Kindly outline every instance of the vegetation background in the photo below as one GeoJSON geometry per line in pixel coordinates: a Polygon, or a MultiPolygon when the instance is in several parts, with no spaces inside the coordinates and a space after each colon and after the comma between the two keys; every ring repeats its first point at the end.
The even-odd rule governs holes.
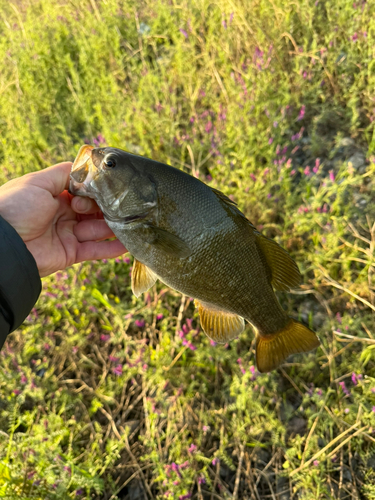
{"type": "Polygon", "coordinates": [[[0,355],[0,498],[34,499],[243,499],[260,500],[375,499],[375,376],[374,281],[375,209],[374,199],[375,37],[375,3],[357,0],[121,0],[0,0],[0,182],[64,160],[73,160],[82,143],[116,146],[179,167],[230,195],[258,228],[284,246],[298,262],[305,281],[300,290],[278,294],[283,307],[316,330],[323,344],[316,352],[292,357],[282,368],[269,374],[258,374],[254,366],[254,338],[250,327],[228,346],[214,345],[202,333],[192,301],[159,284],[137,300],[130,289],[131,258],[127,255],[120,259],[81,264],[43,280],[43,294],[22,327],[10,336],[0,355]]]}

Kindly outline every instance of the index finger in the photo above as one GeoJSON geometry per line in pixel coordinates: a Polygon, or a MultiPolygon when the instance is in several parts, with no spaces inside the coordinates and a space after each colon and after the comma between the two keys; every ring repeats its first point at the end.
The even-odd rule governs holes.
{"type": "Polygon", "coordinates": [[[69,187],[72,162],[63,162],[47,168],[27,175],[29,182],[34,185],[50,192],[53,196],[57,196],[69,187]]]}

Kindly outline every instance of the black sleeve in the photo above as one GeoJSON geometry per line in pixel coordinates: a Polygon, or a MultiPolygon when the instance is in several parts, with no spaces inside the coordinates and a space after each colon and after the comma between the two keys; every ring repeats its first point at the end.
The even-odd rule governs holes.
{"type": "Polygon", "coordinates": [[[3,345],[8,334],[20,326],[31,310],[38,298],[41,291],[41,282],[35,260],[14,228],[0,216],[0,350],[3,345]]]}

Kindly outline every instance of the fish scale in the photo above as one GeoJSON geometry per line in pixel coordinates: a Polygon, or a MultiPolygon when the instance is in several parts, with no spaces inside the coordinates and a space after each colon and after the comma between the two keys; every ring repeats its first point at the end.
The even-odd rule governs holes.
{"type": "Polygon", "coordinates": [[[133,291],[138,295],[146,290],[159,279],[172,288],[196,299],[203,330],[213,340],[224,343],[239,335],[244,327],[244,319],[254,327],[256,335],[257,363],[259,371],[269,371],[280,365],[290,354],[308,351],[318,346],[319,341],[314,332],[288,316],[279,303],[273,289],[287,290],[298,285],[300,280],[298,268],[287,252],[275,242],[260,234],[229,198],[194,177],[170,166],[114,148],[96,148],[83,146],[72,167],[70,192],[94,198],[100,207],[109,226],[117,237],[135,258],[132,280],[133,291]]]}

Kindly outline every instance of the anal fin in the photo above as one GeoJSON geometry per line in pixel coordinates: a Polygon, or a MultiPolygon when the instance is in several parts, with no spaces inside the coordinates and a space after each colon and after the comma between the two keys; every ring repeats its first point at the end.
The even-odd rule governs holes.
{"type": "Polygon", "coordinates": [[[313,331],[306,327],[300,322],[291,319],[282,330],[272,334],[262,336],[257,333],[256,340],[256,362],[258,371],[263,373],[272,371],[281,365],[289,355],[294,354],[311,351],[319,346],[320,342],[317,336],[313,331]]]}
{"type": "Polygon", "coordinates": [[[132,272],[131,279],[131,283],[133,294],[138,298],[142,293],[146,291],[154,285],[157,279],[157,275],[150,269],[145,265],[135,259],[134,259],[132,272]]]}
{"type": "Polygon", "coordinates": [[[244,319],[237,315],[218,309],[211,305],[195,300],[195,304],[198,308],[201,326],[208,337],[218,343],[226,343],[235,338],[243,331],[245,326],[244,319]]]}

